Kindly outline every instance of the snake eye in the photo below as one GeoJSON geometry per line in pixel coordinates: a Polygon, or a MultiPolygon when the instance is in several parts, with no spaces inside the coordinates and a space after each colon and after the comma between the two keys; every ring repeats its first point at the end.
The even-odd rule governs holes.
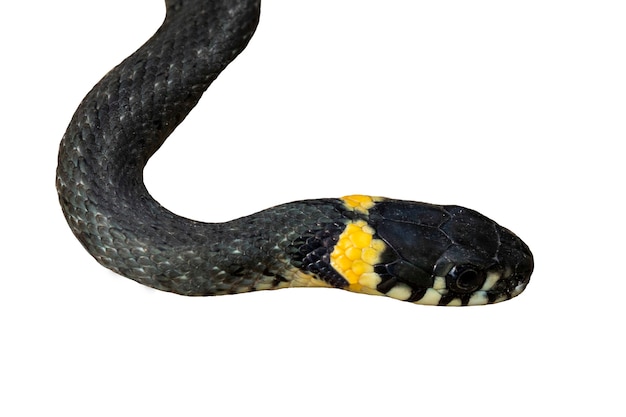
{"type": "Polygon", "coordinates": [[[480,271],[473,265],[457,265],[452,268],[446,277],[446,284],[449,289],[455,292],[464,293],[471,293],[481,288],[485,281],[485,274],[480,271]]]}

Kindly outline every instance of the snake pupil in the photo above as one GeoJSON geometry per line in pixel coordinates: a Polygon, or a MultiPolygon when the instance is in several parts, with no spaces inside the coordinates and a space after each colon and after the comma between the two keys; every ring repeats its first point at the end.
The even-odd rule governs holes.
{"type": "Polygon", "coordinates": [[[456,292],[468,293],[478,290],[483,284],[485,279],[484,275],[478,271],[471,265],[457,265],[448,273],[447,280],[448,288],[456,292]]]}
{"type": "Polygon", "coordinates": [[[457,284],[462,288],[470,288],[475,287],[476,283],[478,279],[478,274],[476,271],[472,270],[468,270],[466,271],[462,272],[457,281],[457,284]]]}

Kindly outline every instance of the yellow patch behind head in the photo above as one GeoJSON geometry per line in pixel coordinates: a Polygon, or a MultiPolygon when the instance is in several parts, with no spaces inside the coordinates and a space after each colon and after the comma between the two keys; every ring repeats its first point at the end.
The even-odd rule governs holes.
{"type": "Polygon", "coordinates": [[[376,286],[381,282],[381,278],[374,271],[374,265],[380,261],[380,257],[386,246],[382,240],[373,238],[375,231],[363,220],[359,220],[349,224],[341,235],[330,256],[330,262],[332,267],[338,272],[348,281],[349,285],[347,289],[351,291],[371,293],[376,290],[376,286]]]}
{"type": "Polygon", "coordinates": [[[375,203],[383,199],[379,197],[373,197],[365,195],[360,195],[355,195],[345,196],[341,198],[348,209],[352,210],[367,214],[367,211],[375,205],[375,203]]]}

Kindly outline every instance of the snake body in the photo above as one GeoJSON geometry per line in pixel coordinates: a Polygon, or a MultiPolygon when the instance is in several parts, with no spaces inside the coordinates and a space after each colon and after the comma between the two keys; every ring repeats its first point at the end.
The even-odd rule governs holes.
{"type": "Polygon", "coordinates": [[[468,305],[494,303],[514,297],[525,289],[533,268],[533,257],[527,246],[511,232],[478,213],[462,207],[435,205],[359,195],[288,203],[224,223],[206,223],[183,218],[165,209],[150,196],[143,182],[143,169],[150,157],[194,107],[206,89],[247,44],[256,29],[260,12],[260,0],[166,0],[166,19],[153,37],[109,73],[90,91],[78,107],[61,142],[56,183],[62,210],[73,233],[99,263],[119,274],[156,289],[194,296],[227,294],[299,286],[327,286],[425,304],[446,305],[468,305]]]}

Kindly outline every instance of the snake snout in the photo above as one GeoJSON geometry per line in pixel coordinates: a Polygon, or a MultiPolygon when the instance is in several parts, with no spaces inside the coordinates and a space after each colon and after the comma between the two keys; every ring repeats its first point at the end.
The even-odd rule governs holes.
{"type": "Polygon", "coordinates": [[[503,273],[502,277],[494,288],[494,302],[515,297],[524,291],[530,280],[531,275],[534,269],[534,258],[528,246],[517,236],[507,229],[501,227],[499,231],[500,243],[497,253],[496,258],[503,268],[503,273]]]}

